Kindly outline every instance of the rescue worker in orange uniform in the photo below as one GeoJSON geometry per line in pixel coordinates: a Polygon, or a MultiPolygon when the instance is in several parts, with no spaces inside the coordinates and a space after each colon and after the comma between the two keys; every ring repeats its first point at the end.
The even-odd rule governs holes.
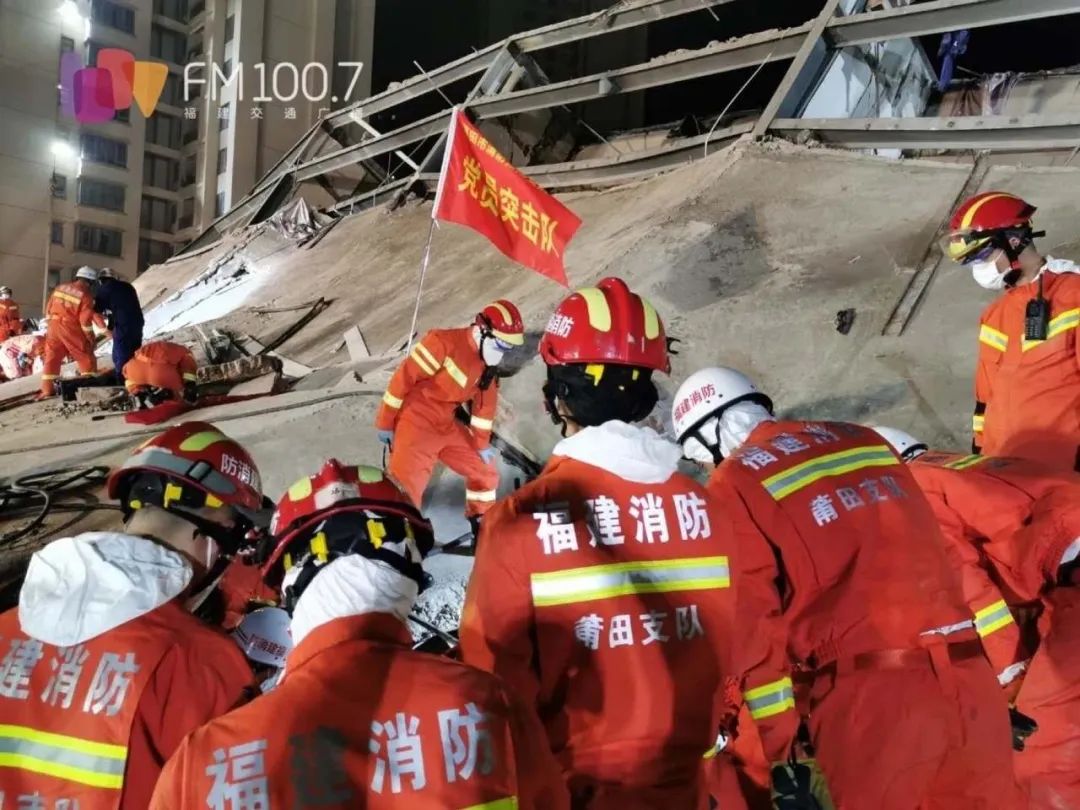
{"type": "Polygon", "coordinates": [[[1013,758],[1021,784],[1029,790],[1033,810],[1080,807],[1080,777],[1075,766],[1080,744],[1080,627],[1076,627],[1080,593],[1068,576],[1080,551],[1080,475],[1052,470],[1025,459],[978,456],[960,456],[928,452],[925,444],[901,430],[875,427],[904,459],[930,501],[950,543],[958,549],[965,590],[988,655],[1016,708],[1014,712],[1014,745],[1023,752],[1013,758]],[[1032,603],[1043,607],[1034,641],[1018,627],[1013,613],[1029,614],[1032,603]]]}
{"type": "Polygon", "coordinates": [[[1036,208],[1020,198],[1004,192],[988,192],[964,201],[952,218],[950,233],[943,239],[946,256],[971,267],[974,278],[983,288],[1004,292],[981,313],[978,368],[976,372],[973,451],[996,456],[1019,456],[1066,470],[1080,470],[1080,344],[1077,340],[1080,306],[1080,266],[1070,261],[1042,257],[1033,240],[1045,233],[1034,231],[1032,217],[1036,208]]]}
{"type": "Polygon", "coordinates": [[[298,480],[280,500],[271,527],[275,545],[264,570],[268,581],[280,586],[284,608],[292,613],[291,632],[294,646],[277,687],[253,703],[215,720],[191,734],[165,768],[150,807],[158,810],[204,807],[341,807],[433,809],[466,808],[557,810],[568,807],[552,758],[544,749],[540,724],[499,680],[459,662],[414,650],[406,621],[423,581],[422,558],[433,547],[432,529],[404,494],[376,468],[345,466],[331,458],[317,474],[298,480]],[[261,797],[261,804],[242,804],[241,797],[261,797]]]}
{"type": "Polygon", "coordinates": [[[22,322],[19,305],[13,300],[11,287],[6,286],[0,286],[0,343],[8,338],[22,333],[22,322]]]}
{"type": "Polygon", "coordinates": [[[837,809],[1022,808],[1024,800],[1012,778],[1008,705],[984,656],[931,509],[908,470],[877,434],[858,425],[774,420],[771,401],[742,374],[728,368],[707,368],[692,375],[676,393],[673,416],[676,433],[688,457],[715,469],[707,486],[712,499],[725,505],[740,537],[750,536],[738,528],[747,522],[769,542],[740,545],[741,575],[758,587],[741,582],[739,625],[754,631],[741,637],[745,672],[744,697],[773,767],[773,792],[790,799],[807,790],[819,767],[837,809]],[[808,716],[803,727],[796,711],[791,673],[794,667],[808,682],[808,716]],[[811,754],[817,765],[788,763],[811,754]]]}
{"type": "Polygon", "coordinates": [[[66,357],[71,357],[77,365],[81,376],[93,376],[97,371],[93,325],[95,316],[94,303],[94,289],[97,283],[96,271],[88,267],[81,267],[72,282],[61,284],[55,288],[47,304],[45,314],[48,320],[42,381],[39,399],[53,397],[56,393],[56,381],[60,375],[61,367],[66,357]]]}
{"type": "Polygon", "coordinates": [[[735,602],[731,555],[734,542],[726,515],[707,501],[703,487],[678,471],[679,447],[637,423],[648,416],[659,399],[652,373],[669,371],[665,330],[653,306],[614,277],[565,298],[550,318],[538,350],[548,369],[543,390],[548,412],[564,434],[541,475],[500,502],[485,518],[463,609],[460,636],[464,660],[502,677],[540,716],[576,808],[634,810],[638,808],[707,808],[703,758],[718,736],[710,709],[729,674],[735,602]]]}
{"type": "Polygon", "coordinates": [[[181,399],[193,405],[197,398],[197,364],[190,350],[185,346],[167,341],[155,341],[141,346],[124,366],[122,372],[126,390],[142,407],[148,407],[172,399],[181,399]]]}
{"type": "Polygon", "coordinates": [[[161,768],[189,731],[232,708],[253,685],[252,673],[234,641],[189,614],[184,602],[209,578],[217,560],[234,551],[252,525],[248,516],[260,503],[258,472],[245,450],[207,423],[192,422],[176,426],[141,446],[109,479],[109,495],[120,502],[126,515],[122,532],[92,532],[53,541],[32,556],[17,607],[0,616],[0,748],[0,789],[10,806],[146,809],[161,768]]]}
{"type": "Polygon", "coordinates": [[[391,379],[375,419],[380,441],[390,447],[389,471],[418,508],[435,465],[439,461],[466,479],[466,514],[475,529],[479,519],[495,502],[499,476],[494,462],[496,451],[489,445],[499,395],[496,369],[507,352],[524,343],[524,329],[520,313],[513,303],[501,299],[484,308],[469,327],[430,331],[416,344],[391,379]],[[456,420],[456,410],[465,403],[471,407],[468,427],[456,420]]]}

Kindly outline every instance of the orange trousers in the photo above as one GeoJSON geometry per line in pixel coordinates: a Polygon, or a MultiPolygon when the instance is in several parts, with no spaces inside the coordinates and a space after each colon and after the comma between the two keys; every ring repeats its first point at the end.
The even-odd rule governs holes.
{"type": "Polygon", "coordinates": [[[466,427],[455,420],[448,425],[434,426],[423,418],[411,417],[407,409],[397,419],[387,472],[399,483],[416,506],[420,508],[423,495],[437,462],[441,462],[453,471],[464,477],[466,484],[466,503],[465,514],[470,517],[482,515],[494,505],[499,478],[498,470],[494,464],[485,464],[473,445],[473,441],[466,427]]]}
{"type": "Polygon", "coordinates": [[[1062,587],[1051,591],[1046,598],[1046,610],[1040,618],[1041,642],[1019,693],[1016,708],[1035,719],[1039,728],[1026,742],[1024,751],[1015,755],[1016,771],[1021,784],[1029,790],[1032,810],[1062,810],[1080,807],[1080,587],[1062,587]]]}
{"type": "Polygon", "coordinates": [[[180,398],[183,392],[184,384],[181,373],[177,366],[169,363],[158,363],[150,361],[143,357],[135,356],[125,364],[122,370],[126,389],[129,393],[133,393],[144,387],[149,386],[168,390],[173,392],[175,398],[180,398]]]}
{"type": "Polygon", "coordinates": [[[82,376],[90,376],[96,374],[97,368],[93,339],[76,324],[72,325],[65,322],[50,324],[45,338],[44,359],[41,387],[41,395],[52,396],[56,393],[55,382],[59,377],[65,358],[70,357],[74,360],[82,376]]]}
{"type": "Polygon", "coordinates": [[[1027,798],[1016,784],[1012,764],[1011,733],[1006,700],[988,662],[982,656],[943,664],[940,674],[928,662],[901,669],[865,669],[816,679],[808,724],[818,760],[837,810],[1014,810],[1027,807],[1027,798]]]}
{"type": "Polygon", "coordinates": [[[772,810],[770,786],[771,782],[771,768],[762,748],[760,736],[746,706],[742,704],[739,709],[735,735],[722,752],[706,762],[706,768],[709,793],[717,802],[720,810],[772,810]]]}

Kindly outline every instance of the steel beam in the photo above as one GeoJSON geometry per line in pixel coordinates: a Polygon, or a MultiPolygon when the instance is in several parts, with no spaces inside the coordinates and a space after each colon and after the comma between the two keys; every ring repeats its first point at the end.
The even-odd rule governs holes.
{"type": "Polygon", "coordinates": [[[763,63],[793,58],[810,28],[810,23],[778,33],[772,32],[751,35],[696,50],[683,52],[651,61],[566,81],[477,100],[468,107],[481,119],[491,118],[604,98],[759,65],[763,63]]]}
{"type": "Polygon", "coordinates": [[[780,108],[803,71],[815,47],[834,16],[840,0],[826,0],[824,6],[813,23],[809,31],[803,39],[798,51],[794,57],[778,87],[770,99],[753,130],[753,137],[758,138],[764,135],[774,120],[780,108]]]}
{"type": "Polygon", "coordinates": [[[447,110],[435,114],[419,121],[389,132],[381,136],[309,161],[296,167],[295,176],[298,182],[351,165],[360,161],[398,150],[405,146],[446,131],[450,120],[451,112],[447,110]]]}
{"type": "Polygon", "coordinates": [[[623,4],[616,3],[610,8],[582,17],[569,20],[509,38],[520,50],[527,53],[565,44],[651,23],[657,21],[698,11],[706,11],[713,6],[727,4],[734,0],[640,0],[623,4]]]}
{"type": "Polygon", "coordinates": [[[938,118],[929,117],[886,119],[777,119],[771,128],[772,132],[788,134],[810,132],[826,145],[846,148],[864,149],[885,148],[932,150],[938,149],[989,150],[1033,150],[1073,148],[1080,140],[1080,114],[1067,114],[938,118]]]}
{"type": "Polygon", "coordinates": [[[958,30],[998,25],[1080,12],[1080,2],[1076,0],[936,0],[903,7],[862,13],[834,19],[827,28],[828,36],[833,46],[838,48],[903,37],[915,37],[958,30]]]}

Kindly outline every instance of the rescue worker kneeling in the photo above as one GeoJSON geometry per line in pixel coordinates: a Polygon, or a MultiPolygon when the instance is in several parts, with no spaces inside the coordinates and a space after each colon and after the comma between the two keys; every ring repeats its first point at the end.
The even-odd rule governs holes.
{"type": "Polygon", "coordinates": [[[0,616],[3,655],[0,677],[0,790],[12,807],[146,809],[162,765],[189,731],[232,708],[253,685],[251,672],[233,640],[206,625],[185,609],[185,600],[211,579],[217,561],[236,550],[251,525],[248,515],[260,505],[258,473],[245,450],[207,423],[192,422],[174,427],[140,447],[109,479],[109,493],[126,510],[123,532],[91,532],[51,542],[32,556],[17,607],[0,616]]]}
{"type": "Polygon", "coordinates": [[[259,808],[315,806],[429,809],[459,808],[555,810],[566,806],[554,764],[544,747],[540,725],[498,679],[463,664],[413,650],[405,622],[422,584],[422,557],[433,547],[432,529],[403,493],[376,468],[344,466],[331,458],[316,475],[298,480],[279,502],[271,527],[275,545],[264,570],[268,580],[281,588],[284,607],[292,613],[292,649],[282,679],[273,691],[192,733],[165,768],[151,806],[157,810],[229,806],[223,797],[243,792],[260,798],[259,808]]]}
{"type": "Polygon", "coordinates": [[[197,365],[191,352],[185,346],[167,341],[155,341],[140,347],[122,369],[126,389],[140,409],[152,407],[165,401],[182,399],[189,404],[194,404],[198,398],[197,383],[197,365]]]}
{"type": "Polygon", "coordinates": [[[785,807],[809,807],[795,801],[818,766],[840,810],[1008,810],[1026,806],[1011,772],[1011,734],[1006,700],[984,655],[933,513],[908,470],[881,437],[868,428],[844,423],[775,420],[771,401],[739,371],[711,367],[693,374],[675,394],[673,422],[687,456],[713,470],[707,489],[716,502],[727,505],[738,537],[752,540],[739,546],[741,567],[739,627],[753,632],[741,635],[746,674],[743,694],[773,768],[773,793],[788,798],[785,807]],[[809,680],[808,719],[803,733],[794,699],[793,668],[809,680]],[[792,767],[789,758],[806,759],[813,748],[816,764],[792,767]]]}
{"type": "Polygon", "coordinates": [[[648,417],[659,397],[651,375],[670,369],[665,332],[656,310],[618,278],[608,278],[563,300],[551,318],[539,346],[549,376],[543,390],[549,413],[565,434],[541,475],[501,502],[486,516],[463,610],[460,638],[465,661],[498,674],[544,718],[549,745],[559,762],[575,808],[631,810],[654,807],[687,810],[708,807],[702,758],[717,740],[711,710],[726,675],[731,675],[735,601],[729,558],[735,542],[721,506],[708,504],[703,487],[678,471],[679,448],[650,429],[633,424],[648,417]]]}

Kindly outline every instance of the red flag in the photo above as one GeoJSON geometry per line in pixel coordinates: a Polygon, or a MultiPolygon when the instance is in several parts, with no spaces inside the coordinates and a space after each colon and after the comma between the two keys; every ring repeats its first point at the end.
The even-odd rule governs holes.
{"type": "Polygon", "coordinates": [[[453,114],[433,214],[434,218],[464,225],[484,235],[506,256],[568,287],[563,260],[566,246],[582,222],[575,214],[509,164],[506,160],[458,108],[453,114]]]}

